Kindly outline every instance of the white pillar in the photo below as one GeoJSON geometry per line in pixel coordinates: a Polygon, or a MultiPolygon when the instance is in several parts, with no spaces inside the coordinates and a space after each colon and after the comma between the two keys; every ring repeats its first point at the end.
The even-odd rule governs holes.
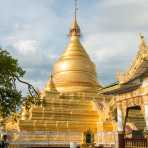
{"type": "Polygon", "coordinates": [[[122,112],[120,108],[118,106],[117,111],[117,127],[119,132],[122,132],[123,130],[122,116],[122,112]]]}
{"type": "Polygon", "coordinates": [[[146,126],[146,130],[148,130],[148,104],[145,104],[144,106],[145,118],[146,126]]]}
{"type": "Polygon", "coordinates": [[[122,123],[123,119],[123,118],[122,114],[123,116],[122,111],[120,105],[118,105],[117,108],[117,127],[118,125],[117,129],[118,127],[117,131],[118,129],[118,134],[116,138],[116,144],[115,144],[117,148],[121,148],[124,146],[122,144],[124,139],[123,130],[123,121],[122,123]]]}

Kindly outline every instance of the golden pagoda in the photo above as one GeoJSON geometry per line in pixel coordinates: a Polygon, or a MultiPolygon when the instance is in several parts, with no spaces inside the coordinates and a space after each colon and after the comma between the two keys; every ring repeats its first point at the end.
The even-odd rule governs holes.
{"type": "Polygon", "coordinates": [[[75,17],[69,34],[70,38],[70,41],[67,48],[66,48],[64,53],[63,54],[58,60],[53,67],[53,79],[56,87],[59,92],[92,92],[96,92],[96,91],[100,86],[97,81],[96,74],[96,69],[94,64],[91,60],[80,42],[80,29],[77,22],[76,17],[75,17]]]}
{"type": "Polygon", "coordinates": [[[77,22],[76,12],[69,34],[70,40],[68,45],[64,52],[56,62],[53,67],[52,73],[49,80],[46,85],[42,94],[42,98],[45,99],[46,105],[44,106],[32,106],[30,111],[22,110],[22,118],[18,121],[17,132],[13,135],[12,145],[16,143],[21,145],[21,147],[28,145],[31,146],[41,147],[49,145],[54,145],[54,147],[60,147],[71,144],[71,142],[76,143],[79,145],[85,141],[84,133],[89,130],[94,134],[94,143],[97,143],[99,137],[96,132],[109,131],[115,130],[112,123],[108,118],[108,112],[104,110],[104,106],[102,102],[104,98],[103,96],[97,94],[97,90],[101,88],[100,84],[97,80],[95,64],[91,60],[87,53],[83,47],[80,41],[80,28],[77,22]]]}

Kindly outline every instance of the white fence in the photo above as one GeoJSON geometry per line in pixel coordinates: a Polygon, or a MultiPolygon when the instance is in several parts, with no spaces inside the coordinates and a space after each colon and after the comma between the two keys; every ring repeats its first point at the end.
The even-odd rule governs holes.
{"type": "Polygon", "coordinates": [[[116,132],[97,132],[96,137],[96,145],[101,145],[99,144],[106,145],[116,145],[117,141],[118,133],[116,132]]]}

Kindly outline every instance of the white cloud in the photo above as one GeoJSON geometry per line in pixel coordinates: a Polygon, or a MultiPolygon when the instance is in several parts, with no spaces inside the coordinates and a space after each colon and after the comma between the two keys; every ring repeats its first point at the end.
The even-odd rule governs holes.
{"type": "Polygon", "coordinates": [[[38,45],[36,44],[38,44],[36,40],[19,40],[19,41],[13,44],[14,48],[16,48],[21,54],[26,55],[35,53],[38,48],[38,45]]]}
{"type": "MultiPolygon", "coordinates": [[[[0,40],[1,46],[9,50],[19,61],[26,70],[26,78],[38,87],[44,84],[53,64],[64,50],[67,41],[66,36],[72,19],[73,7],[73,2],[66,0],[58,1],[60,0],[37,0],[39,1],[31,0],[7,0],[3,1],[1,0],[0,10],[4,13],[0,13],[0,40]]],[[[137,51],[138,45],[138,33],[141,32],[148,33],[148,22],[147,15],[148,5],[147,0],[102,0],[104,1],[96,0],[84,0],[80,2],[80,12],[79,21],[83,36],[83,44],[92,59],[97,66],[97,71],[99,74],[99,80],[106,83],[114,81],[115,72],[119,69],[124,70],[129,66],[137,51]]]]}
{"type": "Polygon", "coordinates": [[[111,63],[110,66],[113,66],[111,62],[112,58],[121,59],[125,58],[125,60],[128,60],[132,58],[134,58],[133,57],[137,51],[138,45],[138,36],[134,35],[136,34],[118,33],[113,33],[111,34],[100,34],[88,36],[89,37],[85,38],[84,43],[85,47],[89,53],[93,60],[94,59],[97,64],[104,63],[111,63]],[[127,59],[124,57],[128,55],[127,59]]]}
{"type": "Polygon", "coordinates": [[[139,0],[141,1],[135,0],[117,0],[119,1],[115,0],[105,0],[101,2],[103,3],[102,4],[105,6],[109,6],[112,7],[113,6],[117,6],[126,4],[130,5],[128,4],[139,4],[139,5],[143,4],[147,2],[147,0],[139,0]]]}

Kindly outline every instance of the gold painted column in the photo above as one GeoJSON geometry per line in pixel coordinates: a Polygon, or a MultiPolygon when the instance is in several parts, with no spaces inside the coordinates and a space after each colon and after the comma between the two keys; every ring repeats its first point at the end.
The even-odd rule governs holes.
{"type": "Polygon", "coordinates": [[[144,101],[144,114],[146,125],[145,129],[148,133],[148,96],[145,96],[143,97],[144,101]]]}
{"type": "Polygon", "coordinates": [[[146,125],[144,133],[146,138],[148,139],[148,96],[145,96],[144,99],[144,113],[145,121],[146,125]]]}
{"type": "Polygon", "coordinates": [[[146,125],[145,130],[148,131],[148,104],[144,104],[145,119],[146,125]]]}
{"type": "Polygon", "coordinates": [[[142,94],[140,94],[144,96],[142,98],[143,100],[143,104],[144,112],[145,124],[146,122],[145,133],[146,137],[148,137],[148,94],[147,96],[148,92],[148,77],[147,77],[145,78],[144,78],[143,82],[141,88],[142,86],[142,94]]]}

